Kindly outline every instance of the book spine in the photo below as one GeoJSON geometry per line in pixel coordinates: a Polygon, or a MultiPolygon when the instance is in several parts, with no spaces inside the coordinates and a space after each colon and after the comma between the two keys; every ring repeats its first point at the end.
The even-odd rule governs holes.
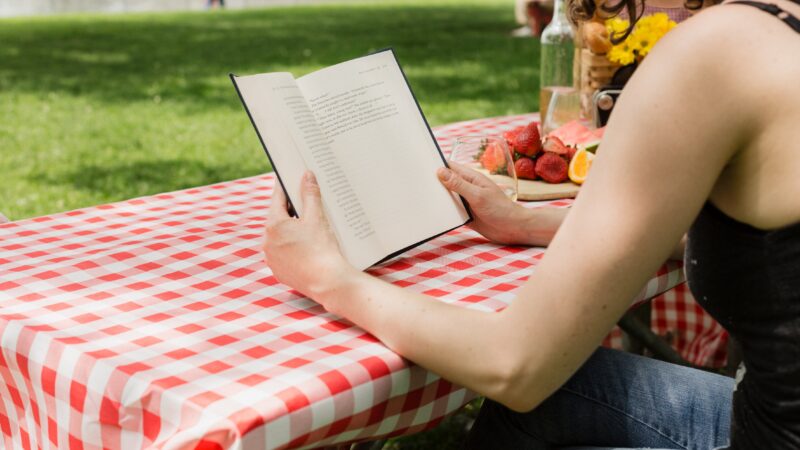
{"type": "Polygon", "coordinates": [[[287,191],[275,164],[273,162],[266,144],[251,114],[246,102],[243,97],[236,81],[236,74],[230,73],[229,75],[239,98],[251,123],[266,154],[272,168],[276,175],[280,187],[286,195],[288,204],[288,212],[293,217],[298,217],[287,191]]]}

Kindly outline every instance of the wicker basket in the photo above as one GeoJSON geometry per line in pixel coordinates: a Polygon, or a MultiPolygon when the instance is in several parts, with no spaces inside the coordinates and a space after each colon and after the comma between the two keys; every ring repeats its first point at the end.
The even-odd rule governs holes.
{"type": "Polygon", "coordinates": [[[619,64],[610,62],[605,55],[597,55],[585,48],[580,49],[580,84],[581,102],[583,113],[586,117],[590,117],[592,112],[592,99],[596,91],[610,82],[614,74],[620,66],[619,64]]]}

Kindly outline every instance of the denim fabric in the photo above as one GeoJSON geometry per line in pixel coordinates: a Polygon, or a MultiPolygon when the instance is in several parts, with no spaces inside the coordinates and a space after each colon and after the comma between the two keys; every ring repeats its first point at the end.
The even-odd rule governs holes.
{"type": "Polygon", "coordinates": [[[485,401],[470,434],[466,449],[529,449],[534,450],[578,447],[582,449],[619,448],[696,449],[708,450],[728,444],[731,404],[734,379],[622,352],[600,348],[569,381],[534,410],[526,413],[517,413],[489,399],[485,401]]]}

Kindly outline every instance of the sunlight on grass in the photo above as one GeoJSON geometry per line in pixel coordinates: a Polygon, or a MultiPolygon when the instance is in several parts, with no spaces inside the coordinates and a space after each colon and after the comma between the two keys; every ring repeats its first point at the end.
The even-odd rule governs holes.
{"type": "MultiPolygon", "coordinates": [[[[509,37],[514,26],[511,0],[390,0],[338,5],[304,6],[256,10],[158,14],[84,15],[0,20],[0,210],[13,220],[259,174],[271,168],[227,75],[278,71],[290,71],[296,76],[386,47],[394,48],[431,126],[468,119],[536,111],[538,41],[509,37]]],[[[458,448],[464,431],[478,410],[477,400],[433,431],[388,442],[386,449],[458,448]]]]}
{"type": "Polygon", "coordinates": [[[396,0],[255,10],[157,14],[88,15],[0,20],[0,175],[0,209],[12,220],[262,173],[271,169],[227,76],[229,72],[248,74],[271,71],[288,71],[299,75],[382,48],[393,47],[432,126],[471,118],[528,112],[538,108],[535,92],[539,43],[531,39],[513,39],[508,34],[514,26],[511,1],[400,1],[396,0]]]}

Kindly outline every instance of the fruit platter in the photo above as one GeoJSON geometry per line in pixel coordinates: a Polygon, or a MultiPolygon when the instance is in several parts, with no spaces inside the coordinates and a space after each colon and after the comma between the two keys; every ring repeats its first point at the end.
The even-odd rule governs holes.
{"type": "MultiPolygon", "coordinates": [[[[568,123],[544,136],[540,135],[538,122],[534,121],[505,132],[503,136],[513,157],[514,166],[513,170],[518,178],[518,199],[530,201],[575,197],[588,174],[604,129],[591,129],[578,120],[568,123]]],[[[493,176],[508,176],[509,171],[502,153],[503,149],[498,146],[487,145],[475,157],[478,170],[493,176]]]]}

